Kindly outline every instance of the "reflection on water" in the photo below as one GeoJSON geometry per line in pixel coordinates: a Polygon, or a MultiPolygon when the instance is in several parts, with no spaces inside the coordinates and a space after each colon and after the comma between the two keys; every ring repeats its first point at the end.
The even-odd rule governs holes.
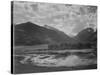
{"type": "Polygon", "coordinates": [[[83,66],[94,64],[98,63],[97,62],[97,61],[93,54],[86,54],[82,56],[82,57],[76,54],[72,54],[68,55],[64,56],[66,55],[63,56],[62,54],[62,56],[58,54],[54,55],[55,54],[33,54],[31,55],[27,55],[23,57],[25,58],[20,61],[21,64],[29,64],[30,63],[38,66],[53,67],[62,67],[60,66],[68,67],[83,66]],[[88,58],[91,56],[93,58],[88,58]]]}

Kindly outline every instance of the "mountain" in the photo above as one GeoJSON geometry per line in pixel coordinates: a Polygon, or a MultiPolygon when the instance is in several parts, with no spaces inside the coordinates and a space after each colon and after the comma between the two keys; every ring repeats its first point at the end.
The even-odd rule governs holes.
{"type": "Polygon", "coordinates": [[[17,24],[19,25],[14,25],[14,41],[15,43],[14,44],[18,46],[19,45],[32,45],[47,44],[62,43],[74,42],[75,42],[75,41],[63,32],[62,31],[50,29],[42,26],[40,26],[30,22],[25,22],[27,23],[17,24]]]}
{"type": "Polygon", "coordinates": [[[85,29],[78,33],[79,34],[75,37],[79,42],[86,43],[93,43],[97,41],[97,30],[95,31],[91,28],[87,28],[85,29]]]}
{"type": "Polygon", "coordinates": [[[46,25],[44,25],[45,28],[56,31],[60,31],[59,30],[53,27],[46,25]]]}
{"type": "Polygon", "coordinates": [[[63,38],[67,36],[68,37],[70,38],[64,38],[68,41],[66,42],[65,40],[65,43],[71,43],[75,44],[78,43],[77,40],[76,40],[73,38],[68,36],[68,35],[61,31],[53,27],[46,25],[43,26],[46,28],[54,31],[61,36],[63,36],[63,38]]]}

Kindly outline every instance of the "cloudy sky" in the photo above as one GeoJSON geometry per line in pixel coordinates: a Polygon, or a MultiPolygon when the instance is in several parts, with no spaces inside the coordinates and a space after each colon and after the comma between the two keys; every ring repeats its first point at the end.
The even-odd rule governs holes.
{"type": "Polygon", "coordinates": [[[58,29],[66,33],[67,35],[72,36],[76,35],[79,32],[85,28],[90,27],[94,28],[95,30],[97,26],[97,7],[95,6],[89,6],[79,5],[63,4],[46,3],[32,2],[15,1],[14,1],[13,18],[14,25],[15,24],[24,23],[30,21],[41,26],[47,25],[58,29]]]}

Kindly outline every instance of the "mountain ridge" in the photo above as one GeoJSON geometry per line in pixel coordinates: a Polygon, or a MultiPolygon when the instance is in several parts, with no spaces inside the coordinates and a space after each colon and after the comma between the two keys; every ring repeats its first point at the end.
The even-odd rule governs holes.
{"type": "Polygon", "coordinates": [[[70,42],[74,39],[71,38],[63,32],[62,32],[58,30],[57,31],[49,29],[46,28],[38,25],[30,22],[25,22],[27,23],[23,23],[13,26],[15,27],[14,31],[15,35],[14,33],[15,39],[14,37],[15,41],[15,45],[33,45],[38,44],[36,45],[41,44],[45,44],[60,43],[70,42]]]}

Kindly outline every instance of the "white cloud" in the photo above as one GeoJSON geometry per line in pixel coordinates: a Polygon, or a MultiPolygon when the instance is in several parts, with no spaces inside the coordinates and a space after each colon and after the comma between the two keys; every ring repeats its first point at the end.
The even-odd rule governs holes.
{"type": "Polygon", "coordinates": [[[39,25],[45,25],[45,24],[56,28],[65,32],[66,34],[71,35],[77,34],[79,32],[85,28],[89,26],[89,24],[91,24],[90,27],[96,28],[97,22],[97,15],[96,11],[95,13],[90,13],[90,11],[88,11],[88,6],[76,5],[67,6],[64,4],[60,4],[44,3],[29,2],[25,2],[15,1],[14,4],[15,8],[14,6],[14,23],[20,23],[30,21],[39,25]]]}

